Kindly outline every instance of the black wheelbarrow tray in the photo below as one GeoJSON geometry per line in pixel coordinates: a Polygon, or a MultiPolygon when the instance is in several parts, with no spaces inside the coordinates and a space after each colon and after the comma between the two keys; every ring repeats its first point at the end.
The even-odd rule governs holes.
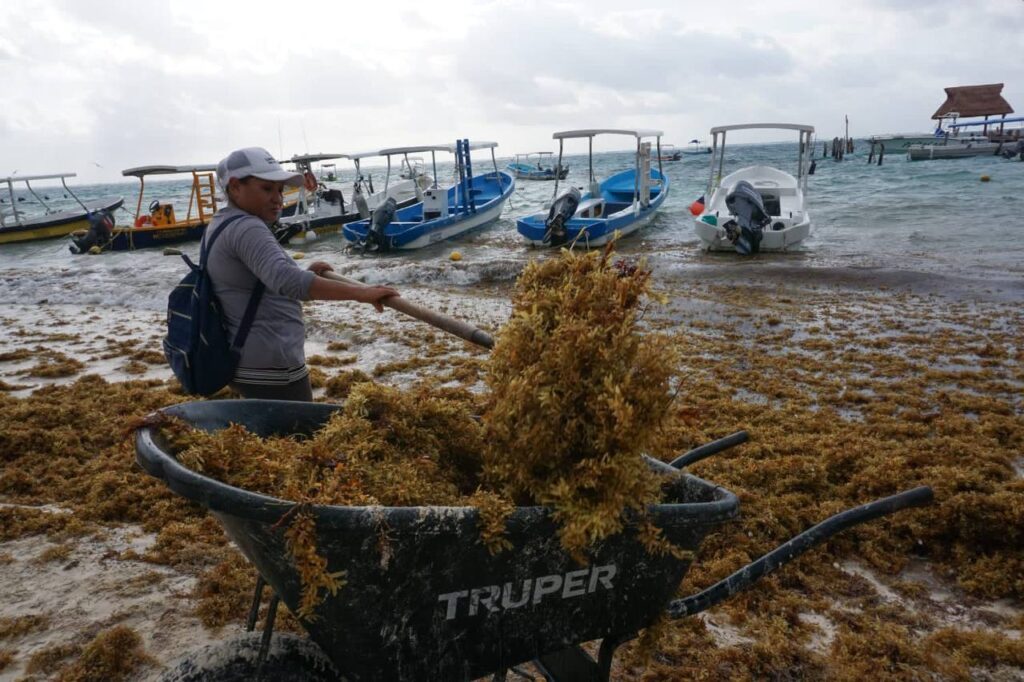
{"type": "MultiPolygon", "coordinates": [[[[607,679],[615,649],[663,614],[678,618],[705,610],[843,529],[908,507],[929,504],[933,492],[924,486],[842,512],[808,530],[701,593],[682,599],[673,599],[691,560],[648,555],[631,527],[594,547],[589,564],[579,565],[562,550],[548,508],[518,507],[507,521],[507,536],[514,548],[492,556],[480,541],[478,510],[466,507],[314,507],[319,552],[327,559],[329,572],[344,571],[346,584],[317,608],[315,618],[301,623],[335,669],[328,674],[354,680],[469,680],[492,674],[499,679],[520,663],[533,662],[549,680],[607,679]],[[599,639],[603,641],[596,661],[578,645],[599,639]]],[[[208,508],[265,581],[293,613],[298,611],[301,583],[285,546],[282,518],[295,504],[232,487],[183,467],[169,454],[156,429],[141,427],[135,435],[138,464],[177,493],[208,508]]],[[[675,546],[695,553],[706,534],[738,514],[738,501],[734,493],[678,469],[747,439],[741,432],[684,454],[669,465],[649,459],[650,466],[672,479],[664,503],[650,507],[649,516],[675,546]]],[[[161,410],[203,430],[215,431],[236,423],[258,435],[308,435],[321,428],[339,405],[253,400],[188,402],[161,410]]],[[[265,665],[276,598],[272,601],[257,665],[265,665]]]]}

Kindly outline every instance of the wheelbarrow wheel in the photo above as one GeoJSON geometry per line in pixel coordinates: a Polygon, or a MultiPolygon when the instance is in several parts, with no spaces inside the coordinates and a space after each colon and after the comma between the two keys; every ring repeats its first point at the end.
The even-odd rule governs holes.
{"type": "Polygon", "coordinates": [[[261,639],[260,633],[253,633],[218,644],[210,645],[188,655],[159,677],[159,682],[228,682],[264,680],[268,682],[338,682],[341,678],[329,660],[316,644],[307,638],[285,633],[276,633],[272,636],[267,657],[258,675],[257,662],[261,639]]]}

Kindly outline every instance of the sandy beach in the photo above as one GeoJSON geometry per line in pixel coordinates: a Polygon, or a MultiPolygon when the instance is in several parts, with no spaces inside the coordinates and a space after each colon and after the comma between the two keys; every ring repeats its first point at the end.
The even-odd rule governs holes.
{"type": "MultiPolygon", "coordinates": [[[[1024,556],[1021,552],[1024,445],[1021,283],[1011,281],[950,283],[924,275],[857,269],[823,272],[759,262],[744,268],[725,258],[714,272],[655,271],[655,284],[668,303],[649,307],[649,327],[676,337],[686,359],[680,380],[678,452],[743,428],[752,442],[694,466],[692,473],[735,491],[741,498],[741,518],[706,540],[679,593],[695,593],[811,524],[844,508],[924,482],[936,489],[936,504],[848,531],[736,597],[695,618],[669,623],[652,658],[642,658],[631,645],[616,660],[614,679],[943,679],[1024,680],[1024,556]]],[[[152,680],[191,651],[241,634],[253,574],[212,521],[136,469],[125,424],[163,404],[180,401],[158,350],[164,322],[160,312],[47,304],[4,306],[0,375],[5,436],[0,437],[0,510],[5,526],[0,541],[0,680],[89,679],[87,660],[98,635],[122,625],[132,630],[137,654],[123,679],[152,680]]],[[[380,381],[402,387],[422,377],[479,390],[484,352],[389,310],[378,316],[352,304],[307,304],[308,352],[320,400],[332,401],[331,379],[358,370],[380,381]]],[[[402,287],[406,297],[498,333],[511,310],[507,283],[466,288],[402,287]]]]}

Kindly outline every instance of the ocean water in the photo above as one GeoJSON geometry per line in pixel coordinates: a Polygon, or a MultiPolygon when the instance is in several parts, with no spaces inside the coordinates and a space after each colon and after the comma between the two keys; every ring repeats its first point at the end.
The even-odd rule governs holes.
{"type": "MultiPolygon", "coordinates": [[[[818,156],[816,173],[810,177],[807,197],[813,225],[810,237],[792,252],[745,258],[734,254],[701,252],[688,206],[704,193],[710,171],[710,155],[690,156],[663,165],[672,185],[666,202],[649,226],[619,243],[619,252],[646,256],[656,273],[701,278],[725,276],[732,278],[770,274],[826,282],[853,275],[870,284],[926,278],[933,288],[954,290],[968,282],[1009,286],[1010,296],[1019,295],[1024,276],[1024,163],[994,157],[908,162],[902,155],[888,154],[882,166],[867,163],[868,145],[860,141],[855,152],[840,163],[818,156]]],[[[472,294],[475,285],[511,283],[530,259],[546,257],[553,251],[526,246],[515,229],[515,217],[541,210],[550,197],[555,183],[521,180],[498,221],[464,236],[417,251],[365,256],[348,253],[340,234],[288,248],[304,253],[304,263],[314,259],[330,261],[338,271],[370,282],[412,288],[436,286],[472,294]],[[449,259],[455,249],[463,256],[459,262],[449,259]]],[[[92,255],[71,255],[66,238],[0,246],[0,306],[38,303],[124,307],[134,310],[163,310],[170,287],[185,273],[180,258],[164,256],[159,249],[92,255]]],[[[729,145],[725,172],[747,165],[768,164],[792,173],[796,165],[796,144],[729,145]]],[[[186,181],[148,182],[143,207],[155,198],[174,203],[180,216],[184,213],[191,184],[186,181]]],[[[71,186],[82,199],[121,194],[132,213],[138,200],[136,181],[107,185],[71,186]]],[[[632,152],[594,154],[594,169],[598,179],[633,165],[632,152]]],[[[566,157],[571,172],[566,182],[581,186],[587,182],[586,154],[566,157]]],[[[57,208],[65,204],[62,187],[38,188],[57,208]]],[[[492,168],[489,157],[474,158],[474,172],[492,168]]],[[[378,189],[383,186],[383,168],[370,170],[378,189]]],[[[123,208],[117,217],[119,224],[129,224],[134,216],[123,208]]],[[[440,178],[450,178],[451,163],[437,165],[440,178]]],[[[181,248],[192,256],[198,253],[197,241],[181,248]]],[[[352,174],[341,171],[347,188],[352,174]]],[[[25,210],[34,208],[28,200],[19,204],[25,210]]]]}

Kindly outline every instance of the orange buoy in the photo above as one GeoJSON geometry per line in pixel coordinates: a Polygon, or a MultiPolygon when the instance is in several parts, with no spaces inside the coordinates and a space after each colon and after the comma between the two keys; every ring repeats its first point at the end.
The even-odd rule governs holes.
{"type": "Polygon", "coordinates": [[[980,181],[983,182],[989,182],[991,178],[987,175],[981,175],[980,177],[980,181]]]}
{"type": "Polygon", "coordinates": [[[689,209],[692,215],[697,216],[703,213],[705,207],[704,203],[698,200],[693,202],[690,206],[689,209]]]}

